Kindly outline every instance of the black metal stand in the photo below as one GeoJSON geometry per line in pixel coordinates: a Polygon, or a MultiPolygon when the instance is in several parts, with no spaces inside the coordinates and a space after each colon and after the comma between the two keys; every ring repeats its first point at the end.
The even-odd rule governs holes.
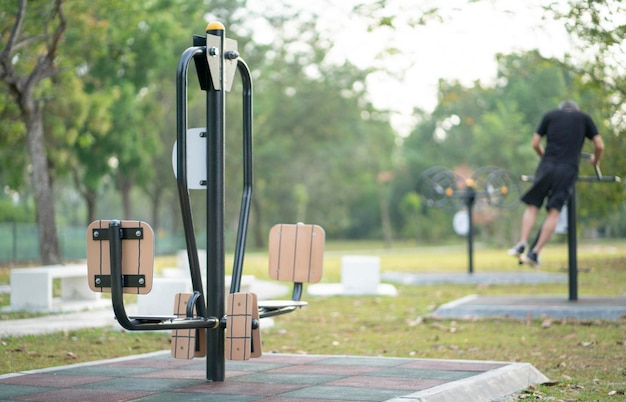
{"type": "Polygon", "coordinates": [[[470,275],[474,273],[473,254],[473,231],[474,233],[473,224],[473,208],[476,198],[476,192],[473,187],[469,186],[466,190],[464,195],[465,203],[467,207],[468,213],[468,232],[467,236],[468,240],[468,272],[470,275]]]}
{"type": "MultiPolygon", "coordinates": [[[[225,113],[225,93],[228,89],[229,67],[234,63],[242,78],[243,92],[243,190],[230,293],[238,292],[240,287],[249,213],[252,193],[252,82],[248,67],[235,50],[236,43],[225,38],[223,26],[211,23],[207,28],[206,37],[194,36],[194,45],[183,53],[179,62],[177,72],[177,177],[178,189],[192,280],[193,290],[203,294],[199,260],[189,196],[187,177],[186,135],[187,131],[187,71],[191,60],[194,60],[201,89],[206,91],[206,146],[207,162],[206,169],[207,263],[206,310],[202,301],[199,305],[204,309],[199,314],[204,316],[225,317],[225,250],[224,227],[225,113]]],[[[224,338],[223,326],[214,331],[207,331],[206,379],[210,381],[223,381],[225,377],[224,338]]]]}
{"type": "MultiPolygon", "coordinates": [[[[568,252],[568,301],[578,301],[578,275],[577,252],[577,227],[576,204],[576,186],[573,187],[572,193],[568,201],[567,208],[567,222],[568,252]]],[[[576,181],[597,182],[621,182],[620,176],[602,176],[598,168],[596,168],[596,176],[579,176],[576,181]]],[[[540,229],[529,249],[533,249],[538,241],[541,230],[540,229]]],[[[531,176],[522,176],[522,181],[531,181],[535,178],[531,176]]]]}
{"type": "Polygon", "coordinates": [[[464,180],[450,170],[440,167],[430,168],[421,175],[417,185],[417,190],[426,201],[427,205],[454,209],[458,209],[462,205],[466,206],[468,217],[468,231],[467,235],[468,247],[468,272],[471,276],[474,272],[474,249],[473,245],[474,235],[473,209],[477,201],[499,208],[509,208],[520,202],[516,195],[520,193],[521,189],[519,178],[508,171],[491,166],[487,166],[477,170],[470,179],[464,180]],[[460,182],[465,182],[464,189],[458,189],[460,182]]]}

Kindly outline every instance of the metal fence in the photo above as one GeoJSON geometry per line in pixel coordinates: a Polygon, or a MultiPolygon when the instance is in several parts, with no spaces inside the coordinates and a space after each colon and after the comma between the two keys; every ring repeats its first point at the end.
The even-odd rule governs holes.
{"type": "MultiPolygon", "coordinates": [[[[37,225],[28,223],[5,222],[0,224],[0,264],[11,264],[40,261],[38,230],[37,225]]],[[[74,261],[86,258],[86,227],[78,226],[59,226],[57,230],[63,261],[74,261]]],[[[183,235],[176,235],[164,232],[156,232],[155,237],[156,249],[160,255],[172,254],[177,250],[185,248],[183,235]]]]}

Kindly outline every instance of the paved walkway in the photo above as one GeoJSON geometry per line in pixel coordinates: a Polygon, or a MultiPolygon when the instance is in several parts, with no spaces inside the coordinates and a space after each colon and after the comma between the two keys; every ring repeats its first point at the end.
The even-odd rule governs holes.
{"type": "Polygon", "coordinates": [[[222,382],[205,381],[206,359],[179,360],[171,359],[167,351],[138,356],[0,376],[0,394],[4,400],[53,401],[164,401],[273,401],[277,402],[316,401],[393,401],[398,402],[421,401],[489,401],[504,400],[507,396],[532,384],[541,383],[549,380],[528,363],[366,357],[265,354],[261,358],[243,362],[226,362],[226,380],[222,382]]]}
{"type": "Polygon", "coordinates": [[[576,301],[569,301],[567,295],[486,296],[470,295],[440,306],[429,316],[437,318],[470,318],[493,317],[505,317],[519,319],[547,317],[552,318],[562,318],[586,320],[616,320],[626,317],[626,296],[608,297],[582,296],[576,301]]]}
{"type": "Polygon", "coordinates": [[[447,272],[445,273],[413,273],[388,271],[381,273],[381,280],[407,285],[426,285],[452,283],[461,284],[526,284],[549,283],[567,283],[568,279],[566,274],[524,270],[526,271],[508,272],[476,272],[471,274],[462,272],[456,273],[447,272]]]}
{"type": "MultiPolygon", "coordinates": [[[[626,316],[626,296],[603,297],[580,295],[576,301],[570,301],[567,294],[561,295],[516,295],[488,296],[470,295],[439,306],[430,316],[436,318],[468,318],[503,317],[521,319],[545,317],[591,320],[598,319],[615,320],[626,316]]],[[[406,285],[429,285],[446,283],[469,284],[525,284],[548,283],[567,283],[567,275],[556,273],[520,271],[518,272],[485,272],[469,274],[465,273],[447,273],[443,274],[429,273],[384,272],[381,276],[383,280],[406,285]]]]}

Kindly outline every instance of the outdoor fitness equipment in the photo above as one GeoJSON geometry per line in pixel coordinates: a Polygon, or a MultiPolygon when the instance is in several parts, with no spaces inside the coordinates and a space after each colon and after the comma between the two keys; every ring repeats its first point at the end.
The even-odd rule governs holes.
{"type": "Polygon", "coordinates": [[[459,210],[465,206],[467,213],[467,220],[459,226],[467,226],[468,252],[468,273],[473,275],[473,209],[476,204],[504,209],[513,207],[518,204],[521,187],[519,178],[506,170],[491,166],[482,167],[476,170],[469,179],[465,179],[457,174],[445,168],[437,166],[427,169],[420,177],[417,184],[417,191],[425,201],[427,206],[444,208],[450,210],[459,210]]]}
{"type": "MultiPolygon", "coordinates": [[[[576,206],[576,190],[574,186],[567,204],[567,227],[568,249],[568,300],[573,301],[578,301],[578,276],[577,253],[577,229],[576,206]]],[[[603,176],[599,167],[596,164],[595,169],[596,176],[578,176],[577,181],[594,182],[621,182],[620,176],[603,176]]],[[[534,176],[521,175],[521,181],[531,182],[534,180],[534,176]]],[[[538,241],[541,227],[529,248],[531,251],[538,241]]],[[[581,153],[581,158],[586,159],[591,159],[591,153],[581,153]]]]}
{"type": "Polygon", "coordinates": [[[96,292],[111,292],[114,313],[121,326],[129,330],[172,330],[172,356],[183,359],[206,355],[206,380],[223,381],[225,377],[225,359],[242,360],[261,356],[260,319],[291,312],[307,304],[301,300],[303,283],[321,280],[325,231],[317,225],[281,224],[271,227],[269,241],[269,275],[272,279],[293,282],[292,300],[262,302],[252,293],[240,293],[246,237],[252,192],[252,84],[249,69],[238,53],[236,41],[225,38],[225,28],[220,22],[208,23],[205,36],[193,36],[193,46],[183,52],[178,63],[176,84],[177,90],[177,141],[172,154],[181,208],[193,294],[176,294],[173,314],[142,316],[128,316],[124,304],[123,293],[146,294],[152,289],[154,234],[148,223],[137,221],[99,220],[91,223],[87,230],[88,285],[96,292]],[[224,173],[225,145],[225,92],[230,91],[235,71],[239,71],[243,86],[243,187],[230,290],[225,303],[224,173]],[[206,293],[203,287],[189,194],[190,189],[206,190],[207,241],[206,293]],[[195,64],[201,90],[206,91],[206,128],[187,130],[187,71],[192,59],[195,64]]]}

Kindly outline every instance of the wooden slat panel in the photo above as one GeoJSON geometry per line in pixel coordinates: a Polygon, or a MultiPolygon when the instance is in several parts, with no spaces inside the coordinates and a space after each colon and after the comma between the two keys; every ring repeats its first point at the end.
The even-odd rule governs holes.
{"type": "MultiPolygon", "coordinates": [[[[128,228],[141,227],[143,231],[143,239],[122,239],[122,275],[145,275],[145,287],[124,287],[123,293],[146,294],[151,291],[153,280],[154,250],[154,234],[152,229],[147,223],[140,221],[121,221],[121,227],[128,228]]],[[[108,240],[93,240],[93,229],[109,229],[109,220],[99,220],[93,222],[88,226],[86,235],[88,279],[91,290],[97,292],[110,292],[110,287],[97,287],[94,280],[96,275],[110,275],[110,257],[108,240]]]]}
{"type": "Polygon", "coordinates": [[[227,306],[227,321],[225,345],[225,355],[228,360],[249,360],[251,356],[252,346],[252,323],[253,311],[257,310],[256,295],[249,293],[236,293],[228,295],[227,306]]]}
{"type": "Polygon", "coordinates": [[[306,283],[318,282],[321,278],[323,267],[323,255],[325,239],[325,232],[319,225],[287,224],[279,224],[271,228],[269,239],[269,276],[276,280],[306,283]]]}
{"type": "MultiPolygon", "coordinates": [[[[171,348],[171,356],[177,359],[191,359],[195,356],[196,334],[196,329],[181,329],[172,331],[171,348]]],[[[186,306],[191,294],[185,293],[179,293],[175,295],[174,308],[173,313],[179,318],[186,317],[186,306]]]]}
{"type": "MultiPolygon", "coordinates": [[[[194,329],[172,330],[172,336],[171,347],[172,357],[183,359],[190,359],[194,357],[204,357],[206,354],[206,328],[194,329]]],[[[175,295],[174,309],[173,313],[178,318],[185,318],[187,304],[192,294],[186,293],[180,293],[175,295]]],[[[194,317],[196,314],[196,310],[194,305],[194,317]]]]}

